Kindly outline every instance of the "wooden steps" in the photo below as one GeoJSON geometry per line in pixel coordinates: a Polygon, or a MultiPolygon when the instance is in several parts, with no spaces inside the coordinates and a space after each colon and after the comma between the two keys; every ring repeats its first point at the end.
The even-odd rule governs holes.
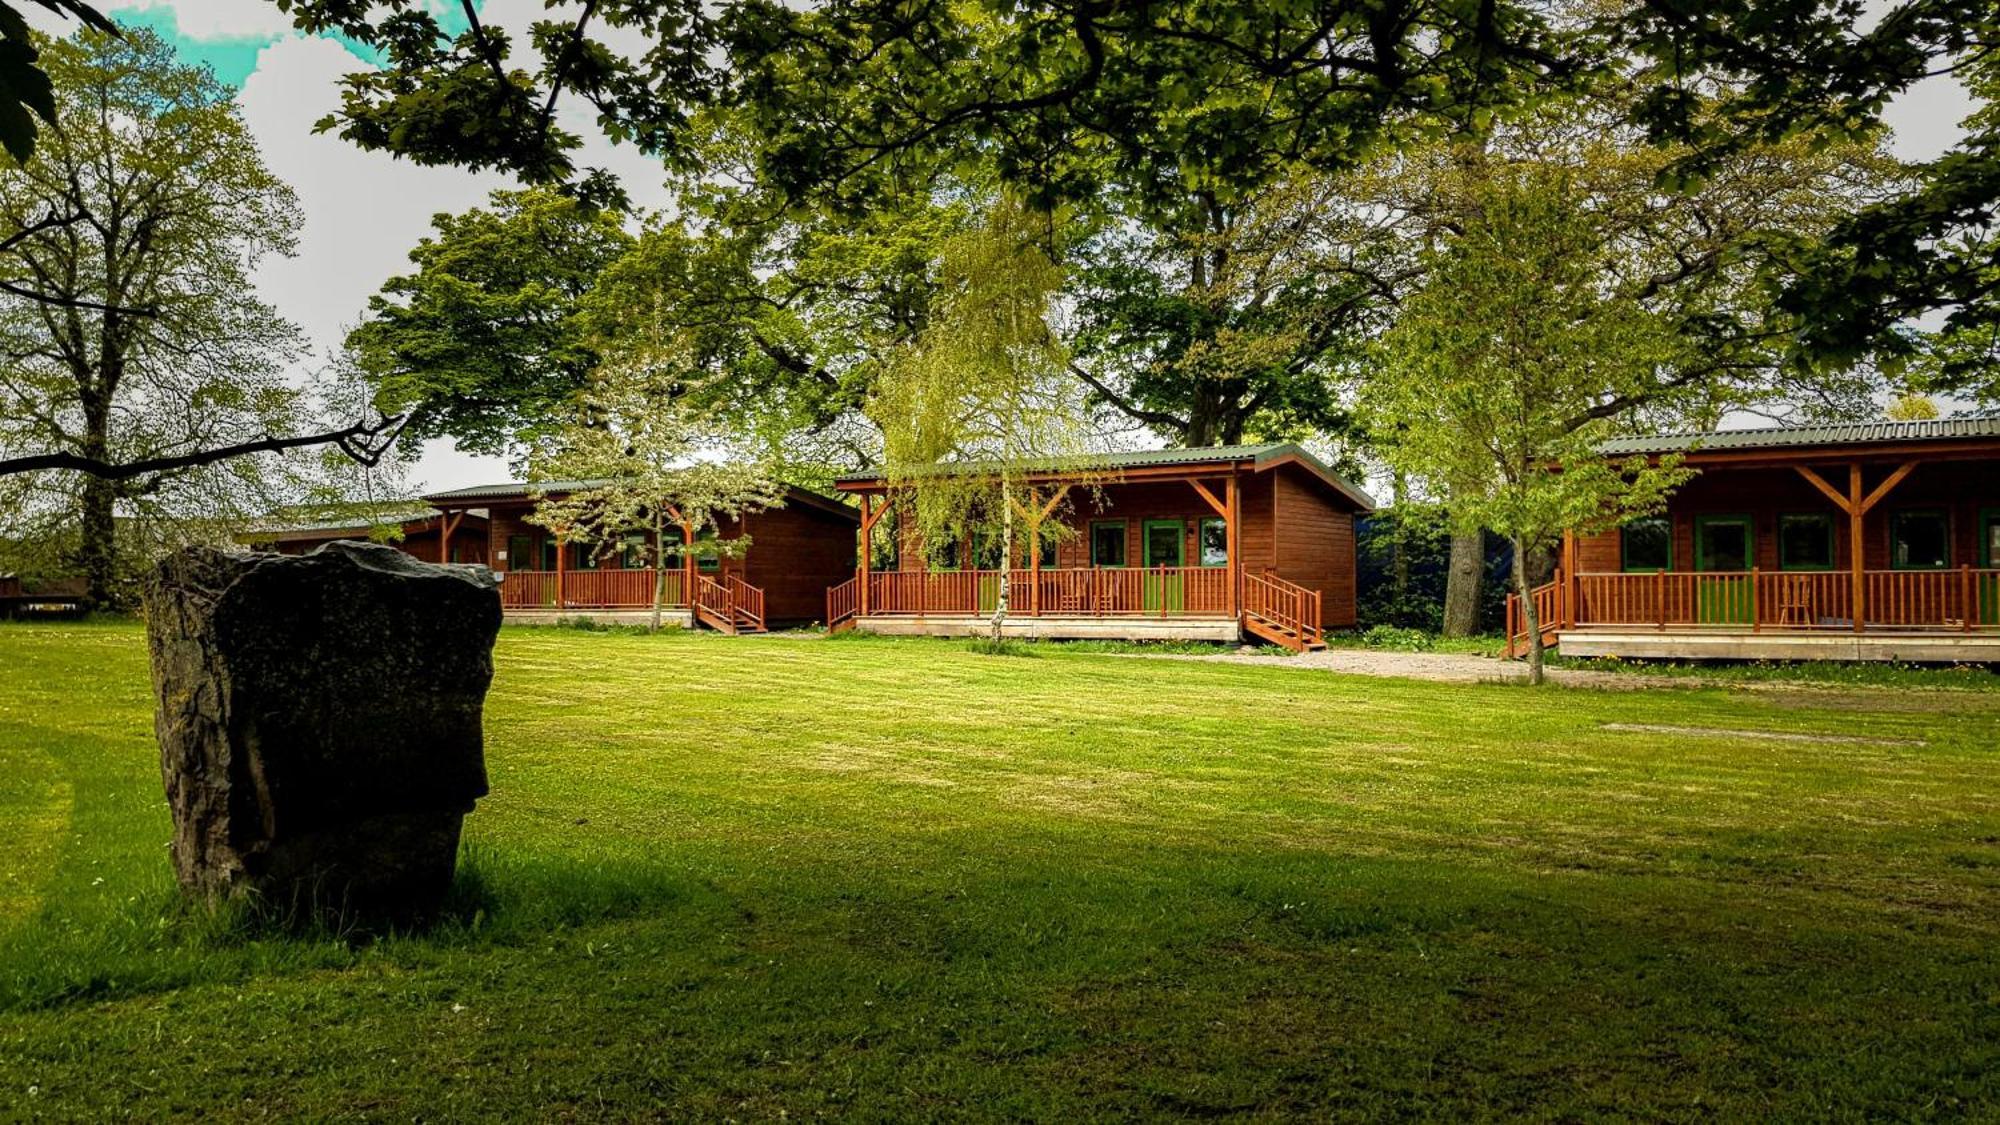
{"type": "Polygon", "coordinates": [[[734,577],[727,578],[726,584],[698,575],[692,607],[694,618],[697,623],[729,635],[760,634],[768,631],[763,610],[765,592],[734,577]]]}

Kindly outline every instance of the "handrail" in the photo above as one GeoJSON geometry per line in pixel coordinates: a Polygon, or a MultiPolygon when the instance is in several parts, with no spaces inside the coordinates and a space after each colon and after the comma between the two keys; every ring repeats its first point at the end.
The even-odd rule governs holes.
{"type": "Polygon", "coordinates": [[[764,609],[765,595],[761,588],[750,585],[738,576],[730,575],[726,581],[733,609],[761,629],[765,623],[764,609]]]}
{"type": "Polygon", "coordinates": [[[1265,621],[1297,637],[1302,645],[1322,644],[1322,598],[1321,593],[1271,574],[1246,574],[1244,578],[1244,608],[1246,615],[1265,621]]]}
{"type": "Polygon", "coordinates": [[[730,610],[731,601],[728,590],[722,585],[704,575],[696,575],[696,607],[704,611],[727,619],[731,617],[730,610]]]}
{"type": "MultiPolygon", "coordinates": [[[[1032,570],[1018,567],[1006,572],[1009,591],[1009,614],[1014,616],[1155,617],[1228,617],[1234,615],[1229,567],[1174,567],[1088,568],[1032,570]]],[[[868,613],[872,615],[931,615],[990,616],[997,604],[1002,570],[872,572],[868,577],[868,613]]]]}
{"type": "MultiPolygon", "coordinates": [[[[1543,635],[1545,642],[1564,625],[1563,598],[1566,587],[1559,572],[1553,581],[1530,589],[1536,616],[1537,628],[1543,635]]],[[[1509,660],[1524,651],[1530,637],[1519,593],[1509,593],[1507,597],[1505,630],[1506,640],[1505,655],[1509,660]]]]}
{"type": "Polygon", "coordinates": [[[859,614],[860,578],[856,576],[828,589],[827,594],[827,609],[825,621],[829,632],[838,631],[859,614]]]}
{"type": "MultiPolygon", "coordinates": [[[[1773,571],[1753,569],[1744,571],[1629,573],[1585,573],[1574,576],[1576,595],[1570,618],[1572,626],[1642,626],[1661,630],[1680,627],[1730,627],[1758,631],[1854,631],[1855,621],[1853,572],[1845,570],[1773,571]]],[[[1860,629],[1977,629],[2000,627],[2000,568],[1963,567],[1934,570],[1868,570],[1862,571],[1860,629]]],[[[1510,616],[1510,637],[1516,630],[1510,616]]]]}

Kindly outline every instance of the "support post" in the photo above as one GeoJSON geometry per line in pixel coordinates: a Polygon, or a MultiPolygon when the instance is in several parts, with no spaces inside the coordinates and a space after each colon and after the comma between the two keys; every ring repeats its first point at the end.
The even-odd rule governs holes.
{"type": "Polygon", "coordinates": [[[555,583],[556,605],[559,614],[567,608],[566,604],[565,589],[566,559],[568,544],[563,536],[557,535],[555,539],[557,548],[556,555],[556,578],[555,583]]]}
{"type": "Polygon", "coordinates": [[[1849,462],[1849,490],[1851,601],[1852,631],[1858,634],[1863,631],[1865,590],[1864,561],[1864,516],[1862,467],[1858,462],[1849,462]]]}
{"type": "Polygon", "coordinates": [[[1566,528],[1563,539],[1563,569],[1566,583],[1563,587],[1563,611],[1559,625],[1566,628],[1572,628],[1577,624],[1574,618],[1578,589],[1577,568],[1578,548],[1574,531],[1566,528]]]}
{"type": "Polygon", "coordinates": [[[1244,613],[1243,575],[1240,554],[1241,530],[1240,522],[1241,504],[1240,475],[1233,473],[1227,478],[1225,500],[1226,550],[1232,614],[1241,624],[1244,613]]]}
{"type": "MultiPolygon", "coordinates": [[[[864,492],[861,496],[861,522],[858,534],[858,550],[857,573],[859,583],[857,616],[866,617],[869,613],[869,592],[872,557],[872,529],[876,519],[871,516],[871,497],[864,492]]],[[[886,496],[881,502],[886,505],[886,496]]]]}

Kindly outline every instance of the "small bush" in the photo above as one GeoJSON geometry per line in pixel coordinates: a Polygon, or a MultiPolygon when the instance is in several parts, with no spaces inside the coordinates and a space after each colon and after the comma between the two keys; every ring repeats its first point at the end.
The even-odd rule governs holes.
{"type": "Polygon", "coordinates": [[[1435,648],[1435,639],[1432,634],[1423,630],[1389,625],[1377,625],[1368,629],[1362,636],[1363,643],[1367,648],[1414,652],[1429,652],[1435,648]]]}

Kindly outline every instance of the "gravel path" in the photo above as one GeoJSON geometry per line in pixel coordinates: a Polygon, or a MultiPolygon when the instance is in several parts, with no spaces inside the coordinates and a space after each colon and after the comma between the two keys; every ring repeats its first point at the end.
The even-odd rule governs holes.
{"type": "MultiPolygon", "coordinates": [[[[1469,654],[1404,652],[1355,649],[1327,649],[1316,652],[1283,656],[1239,652],[1210,656],[1192,655],[1162,656],[1157,658],[1212,662],[1226,662],[1311,669],[1350,674],[1406,678],[1455,683],[1477,683],[1526,680],[1526,663],[1507,661],[1469,654]]],[[[1704,686],[1685,678],[1625,673],[1550,668],[1546,670],[1549,682],[1571,686],[1617,690],[1704,686]]]]}

